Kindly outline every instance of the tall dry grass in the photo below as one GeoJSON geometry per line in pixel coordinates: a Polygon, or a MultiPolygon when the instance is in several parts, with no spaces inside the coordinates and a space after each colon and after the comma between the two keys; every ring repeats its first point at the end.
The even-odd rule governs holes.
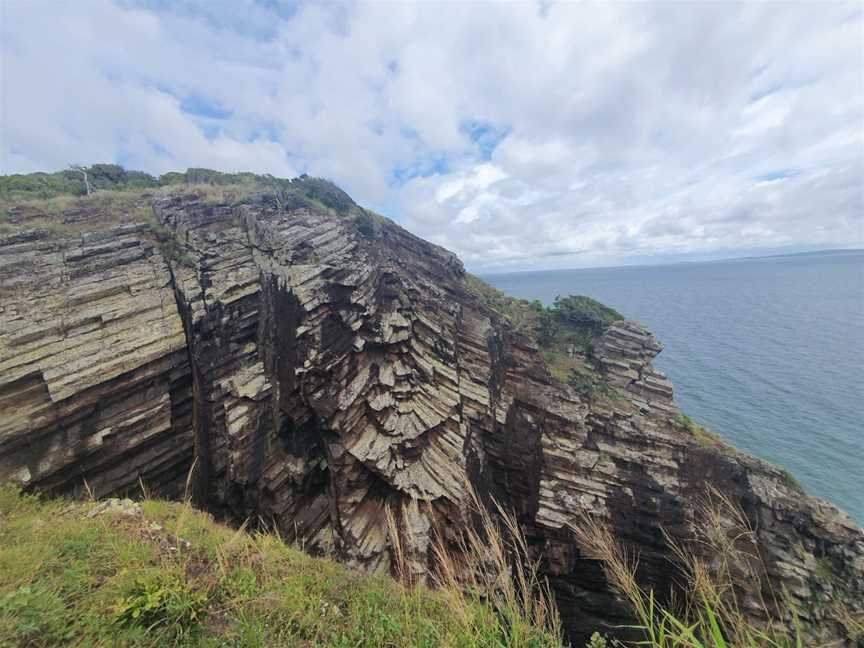
{"type": "MultiPolygon", "coordinates": [[[[776,592],[771,586],[755,532],[742,510],[728,498],[715,490],[709,490],[699,508],[694,537],[690,542],[681,542],[665,534],[682,577],[681,588],[684,596],[666,605],[660,603],[652,590],[645,590],[636,580],[638,557],[617,538],[607,522],[588,516],[579,524],[571,527],[586,556],[600,560],[608,581],[628,603],[636,619],[636,625],[627,628],[644,633],[644,641],[637,644],[654,648],[801,648],[805,645],[795,607],[785,592],[776,592]]],[[[854,630],[857,617],[847,614],[847,628],[854,630]]]]}
{"type": "MultiPolygon", "coordinates": [[[[548,581],[540,575],[539,560],[532,558],[525,536],[514,514],[504,509],[497,501],[493,500],[494,513],[485,505],[471,485],[467,483],[469,517],[473,519],[454,540],[447,541],[441,532],[436,534],[431,547],[434,564],[431,576],[433,586],[445,594],[452,613],[461,619],[468,620],[477,601],[493,609],[510,646],[563,646],[561,621],[548,581]]],[[[418,585],[409,564],[408,549],[405,545],[399,518],[388,508],[386,512],[396,577],[407,587],[418,585]]]]}

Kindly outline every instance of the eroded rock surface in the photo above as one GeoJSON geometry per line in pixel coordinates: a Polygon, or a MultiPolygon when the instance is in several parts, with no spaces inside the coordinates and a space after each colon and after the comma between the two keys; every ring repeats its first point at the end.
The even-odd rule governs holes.
{"type": "Polygon", "coordinates": [[[199,503],[224,516],[269,520],[309,549],[369,568],[389,568],[385,506],[404,511],[406,543],[413,569],[423,575],[430,565],[430,543],[436,529],[456,531],[466,522],[465,481],[517,511],[533,546],[543,557],[566,626],[577,643],[604,624],[627,622],[626,613],[609,591],[597,562],[582,554],[571,530],[587,512],[608,518],[620,537],[640,550],[640,579],[665,593],[675,578],[663,529],[680,540],[691,537],[707,483],[741,506],[754,527],[775,588],[788,588],[812,636],[827,640],[843,635],[833,607],[864,608],[864,532],[834,507],[805,495],[775,467],[698,436],[678,422],[669,381],[650,364],[662,347],[644,327],[627,321],[610,325],[597,346],[597,360],[615,397],[589,400],[550,375],[533,340],[519,334],[466,287],[462,265],[455,256],[380,219],[360,220],[357,212],[286,206],[262,200],[231,206],[177,195],[155,200],[155,213],[174,238],[172,258],[143,222],[65,236],[37,230],[0,238],[0,478],[55,492],[80,491],[85,480],[99,496],[136,491],[140,485],[172,498],[185,492],[188,472],[199,503]]]}

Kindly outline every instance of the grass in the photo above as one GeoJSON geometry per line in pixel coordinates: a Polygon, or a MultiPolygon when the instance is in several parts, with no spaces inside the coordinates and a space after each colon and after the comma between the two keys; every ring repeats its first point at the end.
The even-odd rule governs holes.
{"type": "MultiPolygon", "coordinates": [[[[608,582],[629,605],[637,622],[628,628],[643,634],[643,639],[637,645],[654,648],[793,648],[812,647],[802,632],[797,611],[787,595],[770,589],[767,570],[758,549],[758,538],[743,511],[719,492],[709,489],[697,517],[695,538],[686,545],[666,536],[682,575],[683,596],[677,603],[661,604],[653,591],[642,589],[635,577],[638,558],[616,538],[608,524],[597,518],[587,518],[572,528],[585,555],[601,561],[608,582]],[[744,614],[744,596],[757,602],[763,622],[753,622],[751,614],[744,614]]],[[[845,627],[850,643],[864,638],[864,619],[838,607],[834,615],[845,627]]],[[[594,642],[599,646],[607,645],[598,637],[594,642]]]]}
{"type": "Polygon", "coordinates": [[[784,467],[780,466],[776,466],[780,472],[781,476],[788,486],[795,488],[802,491],[802,486],[790,471],[784,467]]]}
{"type": "Polygon", "coordinates": [[[560,645],[554,630],[532,625],[528,617],[508,607],[509,614],[479,594],[446,587],[435,590],[411,582],[400,583],[385,575],[360,574],[329,560],[309,557],[270,533],[252,533],[222,525],[186,504],[142,499],[142,514],[130,517],[103,514],[89,519],[85,514],[96,504],[40,499],[3,485],[0,489],[0,646],[160,647],[164,646],[229,647],[332,646],[336,647],[437,646],[546,648],[560,645]]]}
{"type": "Polygon", "coordinates": [[[530,301],[514,298],[495,288],[474,275],[466,272],[465,281],[467,286],[484,304],[504,317],[519,332],[532,338],[536,338],[544,308],[538,300],[530,301]]]}
{"type": "Polygon", "coordinates": [[[711,447],[732,450],[733,448],[724,440],[718,434],[699,424],[694,421],[686,414],[679,412],[676,416],[674,421],[677,426],[692,434],[695,439],[704,447],[711,447]]]}
{"type": "Polygon", "coordinates": [[[52,235],[73,235],[93,230],[101,226],[135,222],[135,216],[143,205],[147,204],[147,190],[129,189],[114,191],[100,191],[89,196],[61,195],[46,199],[34,199],[12,200],[0,198],[0,222],[3,226],[4,233],[42,228],[52,235]]]}
{"type": "Polygon", "coordinates": [[[357,206],[349,196],[334,184],[324,179],[306,176],[290,179],[247,173],[223,173],[207,169],[190,168],[184,173],[172,172],[156,177],[138,171],[128,171],[116,165],[99,164],[86,167],[92,192],[87,196],[82,173],[71,169],[51,174],[42,173],[0,176],[0,235],[13,234],[20,231],[37,229],[46,230],[50,236],[76,235],[100,227],[136,222],[135,215],[143,209],[149,209],[154,200],[169,195],[183,195],[202,204],[235,206],[250,201],[275,207],[278,212],[304,208],[318,211],[351,220],[362,237],[373,238],[376,232],[375,221],[381,219],[357,206]]]}
{"type": "MultiPolygon", "coordinates": [[[[470,484],[466,482],[465,489],[468,494],[469,510],[474,522],[463,529],[455,540],[447,540],[439,533],[434,540],[431,551],[434,559],[433,581],[439,594],[447,597],[452,615],[463,623],[467,623],[478,605],[491,610],[492,636],[506,636],[510,645],[537,648],[553,648],[562,646],[562,629],[555,601],[547,581],[541,577],[539,560],[531,558],[526,539],[515,516],[492,500],[494,515],[470,484]]],[[[387,510],[389,533],[395,561],[395,570],[400,582],[412,588],[416,577],[407,558],[399,522],[400,517],[387,510]]]]}
{"type": "Polygon", "coordinates": [[[101,226],[135,222],[140,222],[141,210],[150,211],[153,200],[164,196],[181,194],[207,204],[231,204],[254,190],[250,185],[223,186],[219,185],[170,185],[162,188],[135,188],[97,191],[88,196],[65,194],[46,199],[12,199],[0,197],[0,221],[9,229],[47,229],[50,233],[63,234],[77,234],[84,231],[91,231],[101,226]]]}
{"type": "Polygon", "coordinates": [[[183,244],[175,230],[165,226],[160,222],[152,207],[139,207],[136,215],[138,220],[147,224],[155,237],[163,257],[174,264],[195,267],[195,260],[190,253],[188,247],[183,244]]]}

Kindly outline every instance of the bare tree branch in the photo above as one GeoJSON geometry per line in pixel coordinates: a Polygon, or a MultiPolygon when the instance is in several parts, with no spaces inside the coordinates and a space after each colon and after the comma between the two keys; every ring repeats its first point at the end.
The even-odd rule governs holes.
{"type": "Polygon", "coordinates": [[[70,168],[81,173],[84,179],[86,190],[86,195],[90,196],[91,192],[91,188],[89,182],[87,171],[85,166],[80,165],[71,165],[70,168]]]}

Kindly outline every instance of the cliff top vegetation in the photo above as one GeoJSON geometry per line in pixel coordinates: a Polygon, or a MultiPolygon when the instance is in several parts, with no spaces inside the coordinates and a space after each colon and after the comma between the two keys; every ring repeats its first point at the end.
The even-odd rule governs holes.
{"type": "Polygon", "coordinates": [[[490,285],[474,275],[466,274],[466,282],[469,288],[485,304],[508,320],[516,331],[535,340],[540,348],[541,354],[551,375],[558,380],[569,384],[584,397],[615,397],[615,393],[601,377],[594,356],[594,346],[598,338],[609,325],[625,318],[620,313],[590,297],[580,295],[558,296],[550,307],[545,306],[538,300],[529,301],[512,297],[490,285]]]}
{"type": "Polygon", "coordinates": [[[268,174],[226,173],[204,168],[191,168],[184,172],[170,172],[157,177],[140,171],[127,170],[116,164],[95,164],[87,167],[75,167],[52,173],[17,174],[0,176],[0,235],[27,229],[44,229],[53,234],[75,233],[99,224],[117,224],[148,221],[152,200],[165,196],[182,194],[205,203],[217,203],[235,206],[251,201],[263,203],[279,211],[303,208],[315,209],[354,219],[363,236],[375,236],[376,225],[383,217],[358,206],[349,195],[329,180],[305,175],[290,179],[278,178],[268,174]]]}
{"type": "Polygon", "coordinates": [[[317,199],[329,207],[344,210],[355,205],[354,201],[343,191],[330,181],[305,175],[292,179],[282,179],[266,174],[255,174],[250,172],[226,173],[204,168],[190,168],[183,172],[169,172],[157,177],[141,171],[128,170],[117,164],[95,164],[87,167],[74,167],[54,173],[41,172],[0,176],[0,201],[9,204],[45,200],[65,196],[71,197],[92,195],[102,192],[129,191],[133,192],[189,186],[229,187],[239,190],[250,190],[275,187],[300,189],[307,197],[317,199]]]}

